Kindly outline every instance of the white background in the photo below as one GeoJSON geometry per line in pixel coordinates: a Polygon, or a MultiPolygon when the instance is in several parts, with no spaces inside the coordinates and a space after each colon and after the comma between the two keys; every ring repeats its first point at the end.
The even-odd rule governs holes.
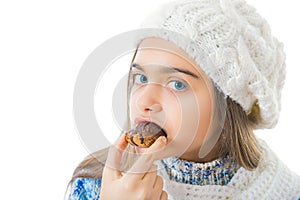
{"type": "MultiPolygon", "coordinates": [[[[83,62],[92,51],[105,40],[117,34],[137,28],[146,14],[164,1],[160,0],[131,0],[123,1],[119,0],[101,1],[32,1],[12,1],[0,1],[0,131],[1,135],[0,144],[1,161],[0,168],[1,199],[62,199],[68,182],[76,166],[88,153],[83,146],[77,134],[72,111],[72,98],[75,80],[83,62]]],[[[283,1],[274,1],[248,0],[269,22],[276,37],[285,43],[285,49],[287,56],[287,78],[283,93],[281,118],[277,127],[271,130],[265,130],[257,135],[266,139],[269,144],[283,161],[294,171],[300,174],[300,167],[298,154],[300,134],[299,129],[300,98],[299,94],[299,58],[300,32],[298,27],[300,16],[298,1],[287,0],[283,1]]]]}

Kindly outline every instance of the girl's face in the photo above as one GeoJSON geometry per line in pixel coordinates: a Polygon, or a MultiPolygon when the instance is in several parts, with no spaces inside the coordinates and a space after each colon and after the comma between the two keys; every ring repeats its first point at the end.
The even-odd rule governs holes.
{"type": "MultiPolygon", "coordinates": [[[[161,126],[167,134],[168,146],[162,154],[166,157],[171,156],[178,156],[183,159],[190,160],[199,161],[198,153],[205,137],[209,129],[212,113],[212,108],[213,102],[211,97],[212,84],[199,69],[193,60],[189,58],[185,52],[172,43],[162,39],[156,38],[147,38],[141,42],[138,50],[132,65],[131,74],[131,78],[132,84],[129,103],[130,118],[132,126],[144,121],[151,121],[161,126]]],[[[142,153],[144,149],[136,148],[137,152],[142,153]]]]}

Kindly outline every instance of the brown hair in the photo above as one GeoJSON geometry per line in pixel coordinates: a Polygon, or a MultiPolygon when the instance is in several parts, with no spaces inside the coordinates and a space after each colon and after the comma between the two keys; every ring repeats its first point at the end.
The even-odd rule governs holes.
{"type": "Polygon", "coordinates": [[[247,115],[241,106],[230,98],[226,99],[227,106],[225,115],[225,120],[224,124],[218,144],[219,146],[219,157],[224,157],[229,154],[230,159],[246,169],[251,170],[255,169],[257,167],[261,157],[262,152],[259,144],[255,136],[253,131],[255,126],[260,119],[259,110],[258,106],[255,103],[251,112],[247,115]]]}
{"type": "MultiPolygon", "coordinates": [[[[261,152],[259,144],[253,132],[256,123],[260,120],[259,107],[255,103],[250,114],[246,114],[242,107],[231,99],[227,97],[226,100],[227,105],[224,125],[218,143],[219,147],[218,151],[220,157],[229,155],[231,159],[241,166],[249,170],[255,169],[258,165],[261,156],[261,152]]],[[[103,170],[107,156],[109,147],[95,152],[86,157],[77,167],[74,172],[72,178],[69,183],[70,185],[77,177],[83,177],[101,179],[103,170]]],[[[127,169],[133,162],[134,158],[125,153],[123,160],[127,169]]],[[[224,98],[224,94],[214,87],[215,91],[215,98],[224,98]]],[[[127,97],[129,97],[130,91],[130,74],[129,72],[128,85],[127,97]]],[[[134,148],[130,145],[128,145],[127,152],[134,152],[134,148]]],[[[129,119],[128,108],[127,106],[127,120],[129,119]]],[[[134,60],[137,50],[137,48],[132,60],[134,60]]],[[[129,124],[129,120],[127,122],[127,129],[129,124]]]]}

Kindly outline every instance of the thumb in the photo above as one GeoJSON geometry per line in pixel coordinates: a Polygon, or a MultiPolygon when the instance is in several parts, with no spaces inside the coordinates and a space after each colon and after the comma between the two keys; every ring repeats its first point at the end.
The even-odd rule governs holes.
{"type": "Polygon", "coordinates": [[[149,153],[153,153],[158,150],[163,149],[164,149],[167,143],[167,138],[165,136],[161,136],[148,148],[147,152],[149,153]]]}
{"type": "Polygon", "coordinates": [[[152,155],[153,160],[155,160],[159,157],[156,155],[159,155],[165,148],[167,144],[167,138],[164,136],[160,136],[144,153],[142,154],[152,154],[152,155]]]}
{"type": "Polygon", "coordinates": [[[148,148],[142,153],[132,167],[128,171],[127,173],[130,174],[139,173],[140,178],[143,177],[143,174],[149,171],[149,170],[152,166],[154,161],[159,159],[159,157],[158,155],[165,149],[167,142],[167,140],[165,136],[161,136],[148,148]]]}

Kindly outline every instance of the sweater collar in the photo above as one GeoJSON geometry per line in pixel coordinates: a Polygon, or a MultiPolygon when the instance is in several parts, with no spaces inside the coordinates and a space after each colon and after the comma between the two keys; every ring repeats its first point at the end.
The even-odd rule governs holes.
{"type": "Polygon", "coordinates": [[[235,162],[230,160],[229,156],[217,159],[210,162],[203,163],[199,163],[188,161],[175,157],[171,157],[160,160],[165,167],[166,171],[169,176],[170,180],[182,183],[197,185],[225,185],[230,182],[231,179],[240,167],[235,162]]]}

